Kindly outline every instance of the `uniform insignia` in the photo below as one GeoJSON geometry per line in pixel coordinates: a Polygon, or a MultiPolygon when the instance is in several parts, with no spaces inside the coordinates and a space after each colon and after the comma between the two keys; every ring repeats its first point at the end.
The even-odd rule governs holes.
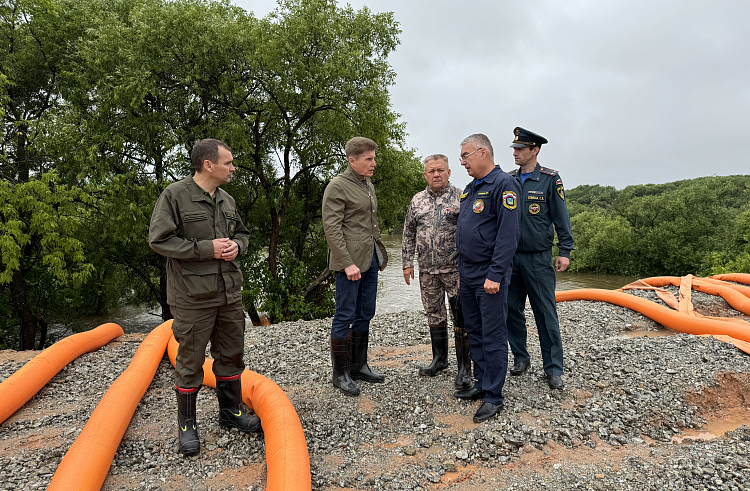
{"type": "Polygon", "coordinates": [[[183,221],[185,222],[201,220],[204,220],[208,218],[208,216],[207,212],[196,212],[192,213],[187,213],[182,216],[183,221]]]}
{"type": "Polygon", "coordinates": [[[518,128],[517,127],[514,131],[514,133],[516,136],[516,138],[519,134],[520,136],[520,129],[518,128]]]}
{"type": "Polygon", "coordinates": [[[516,135],[514,139],[514,141],[517,141],[518,139],[518,135],[516,135]]]}
{"type": "Polygon", "coordinates": [[[540,205],[536,203],[533,203],[529,205],[529,213],[534,214],[534,215],[539,213],[541,209],[540,205]]]}
{"type": "Polygon", "coordinates": [[[563,186],[558,186],[556,189],[557,192],[561,199],[565,200],[564,191],[563,186]]]}
{"type": "Polygon", "coordinates": [[[460,201],[463,201],[468,195],[468,193],[465,193],[461,194],[459,198],[460,198],[460,201]]]}
{"type": "Polygon", "coordinates": [[[234,233],[236,225],[236,221],[232,220],[230,220],[228,224],[228,232],[231,237],[234,233]]]}
{"type": "Polygon", "coordinates": [[[542,191],[530,190],[527,192],[530,194],[545,194],[542,191]]]}
{"type": "Polygon", "coordinates": [[[238,216],[237,215],[234,211],[224,210],[223,212],[226,218],[233,220],[238,220],[238,216]]]}
{"type": "Polygon", "coordinates": [[[511,191],[504,191],[502,195],[503,206],[511,210],[515,209],[517,206],[517,197],[515,192],[511,191]]]}
{"type": "Polygon", "coordinates": [[[485,197],[489,195],[491,193],[487,191],[485,192],[481,192],[477,193],[478,196],[482,196],[485,197]]]}
{"type": "Polygon", "coordinates": [[[540,168],[540,172],[541,172],[548,175],[557,176],[558,172],[556,170],[544,167],[542,167],[540,168]]]}
{"type": "Polygon", "coordinates": [[[559,178],[556,181],[556,185],[562,185],[563,183],[561,179],[562,178],[557,177],[559,178]]]}
{"type": "Polygon", "coordinates": [[[480,213],[484,210],[485,206],[484,201],[480,199],[477,199],[473,204],[473,209],[474,213],[480,213]]]}
{"type": "Polygon", "coordinates": [[[544,196],[536,195],[528,195],[527,197],[527,201],[545,201],[545,197],[544,196]]]}

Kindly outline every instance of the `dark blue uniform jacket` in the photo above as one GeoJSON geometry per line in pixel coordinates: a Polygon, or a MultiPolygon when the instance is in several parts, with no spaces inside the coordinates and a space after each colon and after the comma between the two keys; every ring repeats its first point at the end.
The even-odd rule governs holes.
{"type": "MultiPolygon", "coordinates": [[[[519,205],[522,218],[520,224],[520,235],[517,252],[534,252],[552,250],[555,229],[558,237],[559,256],[564,257],[569,257],[574,245],[569,215],[565,201],[563,182],[556,171],[537,164],[534,170],[523,184],[519,205]]],[[[510,172],[520,185],[520,174],[518,168],[510,172]]]]}
{"type": "Polygon", "coordinates": [[[456,240],[459,257],[459,266],[462,277],[472,280],[480,280],[489,279],[497,283],[509,282],[513,258],[518,240],[519,232],[519,199],[521,190],[518,182],[507,173],[503,172],[499,166],[495,167],[478,186],[476,180],[472,181],[460,196],[460,210],[457,227],[456,240]]]}

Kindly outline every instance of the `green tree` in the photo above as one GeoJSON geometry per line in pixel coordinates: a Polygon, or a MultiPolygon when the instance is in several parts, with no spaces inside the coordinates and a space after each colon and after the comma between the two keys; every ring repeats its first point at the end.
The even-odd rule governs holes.
{"type": "Polygon", "coordinates": [[[87,195],[79,188],[67,186],[54,171],[54,160],[40,150],[38,142],[43,136],[48,119],[60,102],[60,75],[83,27],[70,13],[74,10],[71,4],[49,0],[10,0],[0,5],[0,73],[2,77],[2,132],[0,143],[0,206],[0,285],[9,297],[13,312],[20,327],[20,349],[33,349],[38,325],[42,328],[40,346],[44,344],[46,336],[45,307],[38,302],[43,293],[71,282],[81,283],[91,275],[92,265],[85,260],[82,243],[75,237],[81,225],[79,204],[88,201],[87,195]]]}

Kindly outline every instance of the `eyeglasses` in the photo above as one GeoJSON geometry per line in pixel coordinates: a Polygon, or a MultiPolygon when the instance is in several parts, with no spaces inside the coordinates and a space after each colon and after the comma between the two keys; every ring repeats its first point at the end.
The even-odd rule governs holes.
{"type": "Polygon", "coordinates": [[[478,148],[474,151],[470,153],[462,155],[459,158],[459,163],[468,159],[468,157],[480,150],[484,148],[483,147],[479,147],[481,148],[478,148]]]}

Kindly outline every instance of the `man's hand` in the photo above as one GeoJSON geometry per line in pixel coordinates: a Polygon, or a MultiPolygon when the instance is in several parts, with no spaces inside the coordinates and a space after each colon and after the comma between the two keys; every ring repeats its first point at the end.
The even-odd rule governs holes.
{"type": "Polygon", "coordinates": [[[236,258],[239,252],[239,248],[238,244],[234,241],[230,239],[228,239],[227,247],[225,249],[222,255],[222,259],[226,261],[230,261],[236,258]]]}
{"type": "Polygon", "coordinates": [[[565,271],[568,267],[570,262],[569,258],[559,256],[556,258],[555,265],[555,269],[558,273],[559,272],[565,271]]]}
{"type": "Polygon", "coordinates": [[[500,283],[495,282],[488,279],[486,279],[484,284],[484,288],[487,293],[490,294],[494,294],[499,292],[500,287],[500,283]]]}
{"type": "Polygon", "coordinates": [[[212,239],[214,251],[214,258],[229,261],[233,260],[237,256],[239,249],[237,243],[230,239],[226,238],[212,239]]]}
{"type": "Polygon", "coordinates": [[[410,285],[410,279],[414,279],[414,269],[415,268],[411,267],[409,268],[405,268],[403,271],[403,275],[407,285],[410,285]]]}
{"type": "Polygon", "coordinates": [[[354,281],[361,279],[361,272],[359,268],[354,264],[353,264],[344,269],[344,270],[349,280],[354,281]]]}

